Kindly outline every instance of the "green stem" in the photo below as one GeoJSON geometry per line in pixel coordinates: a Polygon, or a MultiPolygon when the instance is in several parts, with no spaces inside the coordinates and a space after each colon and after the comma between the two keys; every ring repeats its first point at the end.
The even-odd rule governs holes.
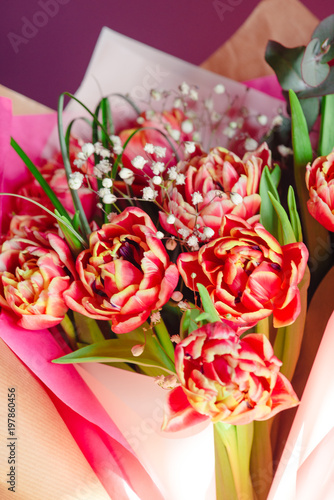
{"type": "Polygon", "coordinates": [[[253,486],[257,500],[266,500],[270,489],[273,477],[273,468],[272,451],[270,435],[272,419],[264,421],[254,421],[254,431],[253,444],[251,452],[251,456],[250,467],[253,486]]]}
{"type": "Polygon", "coordinates": [[[173,362],[175,361],[174,354],[174,347],[170,339],[170,336],[168,331],[162,318],[161,318],[159,322],[154,326],[154,330],[156,334],[158,340],[164,350],[168,356],[173,362]]]}
{"type": "Polygon", "coordinates": [[[215,439],[216,457],[219,457],[216,463],[217,494],[217,498],[224,498],[234,500],[254,500],[254,494],[250,474],[250,457],[253,439],[253,423],[244,425],[235,426],[218,422],[214,425],[215,431],[215,439]],[[226,478],[223,477],[226,471],[226,478]],[[219,482],[223,479],[223,483],[219,482]],[[220,470],[217,470],[218,465],[220,470]],[[225,454],[223,448],[225,448],[225,454]]]}

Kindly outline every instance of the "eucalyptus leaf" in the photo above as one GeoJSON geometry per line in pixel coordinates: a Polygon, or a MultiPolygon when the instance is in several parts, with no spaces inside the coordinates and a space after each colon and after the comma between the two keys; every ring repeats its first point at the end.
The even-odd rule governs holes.
{"type": "Polygon", "coordinates": [[[334,14],[321,21],[312,34],[312,38],[318,38],[322,46],[327,39],[328,41],[324,49],[325,53],[322,57],[322,62],[327,62],[331,61],[334,57],[334,14]]]}
{"type": "Polygon", "coordinates": [[[316,87],[308,87],[305,89],[298,92],[298,98],[301,99],[313,97],[321,97],[328,94],[334,93],[334,66],[331,66],[329,74],[325,81],[316,87]]]}
{"type": "Polygon", "coordinates": [[[276,74],[280,84],[283,89],[288,90],[291,88],[296,91],[300,91],[308,87],[307,86],[302,77],[301,70],[301,64],[305,50],[304,46],[293,48],[287,48],[275,41],[270,40],[267,45],[265,55],[265,59],[270,66],[272,67],[276,74]]]}
{"type": "Polygon", "coordinates": [[[319,58],[319,54],[321,54],[321,46],[320,42],[318,38],[313,38],[306,47],[304,55],[301,64],[301,70],[302,76],[306,84],[312,87],[316,87],[326,80],[329,74],[330,69],[328,64],[321,64],[321,58],[319,58]]]}

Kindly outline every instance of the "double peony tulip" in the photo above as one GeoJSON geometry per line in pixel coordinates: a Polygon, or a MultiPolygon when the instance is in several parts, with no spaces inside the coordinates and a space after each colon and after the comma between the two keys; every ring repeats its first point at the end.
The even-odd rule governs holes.
{"type": "Polygon", "coordinates": [[[222,319],[235,328],[241,333],[253,326],[260,320],[267,317],[272,313],[274,326],[278,328],[293,323],[300,311],[300,298],[298,285],[302,279],[306,266],[309,252],[303,243],[294,243],[281,246],[275,238],[259,223],[252,225],[240,218],[229,214],[224,218],[220,232],[220,237],[202,246],[198,252],[181,253],[178,259],[178,266],[180,273],[186,284],[191,290],[196,290],[196,283],[202,283],[207,289],[218,313],[222,319]]]}
{"type": "Polygon", "coordinates": [[[167,253],[162,243],[156,236],[157,230],[149,216],[139,208],[126,208],[120,215],[115,215],[110,223],[103,225],[101,229],[92,233],[90,237],[90,247],[78,255],[76,266],[80,280],[74,282],[64,294],[66,304],[73,310],[91,318],[111,321],[113,331],[117,333],[124,333],[129,332],[143,324],[153,310],[160,308],[169,300],[178,282],[179,274],[175,264],[171,264],[167,253]]]}
{"type": "Polygon", "coordinates": [[[63,320],[68,308],[64,301],[63,295],[76,275],[74,264],[70,251],[65,241],[54,233],[45,234],[34,231],[31,235],[31,240],[24,238],[10,238],[3,243],[0,255],[0,306],[16,316],[18,325],[24,328],[34,330],[49,328],[58,324],[63,320]]]}
{"type": "Polygon", "coordinates": [[[267,420],[282,410],[298,405],[298,399],[289,381],[279,371],[281,363],[275,356],[269,340],[263,334],[249,334],[242,339],[229,327],[225,323],[217,322],[208,324],[195,331],[176,346],[175,353],[175,366],[180,384],[169,393],[163,429],[167,431],[177,431],[210,418],[214,422],[221,421],[232,425],[247,424],[254,420],[267,420]]]}
{"type": "Polygon", "coordinates": [[[169,181],[165,183],[166,191],[163,195],[162,205],[165,211],[160,213],[160,221],[163,228],[178,237],[183,234],[190,235],[193,231],[201,239],[206,227],[213,231],[212,238],[217,238],[223,216],[230,213],[248,219],[259,213],[261,199],[258,193],[262,170],[267,165],[271,168],[271,154],[265,142],[258,150],[247,154],[241,159],[233,153],[223,148],[214,148],[208,153],[193,157],[189,160],[181,162],[176,166],[178,173],[185,175],[185,183],[178,185],[169,181]],[[196,192],[201,196],[200,202],[195,204],[192,198],[196,192]],[[172,224],[168,223],[168,214],[173,214],[177,220],[172,224]]]}
{"type": "Polygon", "coordinates": [[[309,191],[310,199],[307,203],[308,209],[311,215],[322,225],[329,231],[334,231],[334,151],[327,156],[318,157],[312,164],[308,164],[306,168],[306,184],[309,191]]]}

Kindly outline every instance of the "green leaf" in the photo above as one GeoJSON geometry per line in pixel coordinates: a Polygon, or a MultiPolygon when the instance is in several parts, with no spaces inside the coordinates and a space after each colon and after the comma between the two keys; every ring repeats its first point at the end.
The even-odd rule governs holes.
{"type": "Polygon", "coordinates": [[[90,344],[99,342],[105,340],[103,335],[97,323],[94,319],[84,316],[81,313],[73,312],[74,323],[77,331],[77,336],[81,343],[90,344]]]}
{"type": "MultiPolygon", "coordinates": [[[[66,142],[66,139],[64,135],[63,120],[64,95],[69,95],[66,93],[62,93],[59,98],[58,105],[58,132],[61,151],[63,159],[64,166],[67,178],[69,180],[72,170],[69,157],[69,153],[66,142]]],[[[71,193],[74,206],[76,211],[78,211],[80,215],[80,224],[82,233],[86,238],[91,232],[90,227],[83,209],[82,204],[77,191],[69,188],[71,193]]]]}
{"type": "Polygon", "coordinates": [[[312,98],[309,98],[301,99],[300,102],[303,112],[304,115],[307,123],[308,131],[311,131],[319,115],[320,109],[320,98],[316,97],[312,98]]]}
{"type": "Polygon", "coordinates": [[[169,374],[175,374],[175,367],[173,370],[166,367],[157,356],[146,347],[142,355],[134,357],[130,349],[137,344],[132,340],[124,339],[108,339],[83,348],[52,361],[55,363],[66,364],[89,362],[112,362],[110,363],[124,362],[136,364],[140,366],[158,368],[169,374]]]}
{"type": "MultiPolygon", "coordinates": [[[[292,125],[292,140],[294,155],[295,172],[301,168],[305,169],[306,164],[312,161],[313,155],[307,124],[299,101],[293,90],[289,90],[289,94],[291,111],[292,125]]],[[[296,181],[297,183],[298,176],[296,176],[296,181]]]]}
{"type": "Polygon", "coordinates": [[[322,46],[327,39],[328,41],[325,48],[323,46],[323,51],[324,55],[322,57],[322,62],[327,62],[331,61],[334,57],[334,15],[331,15],[320,22],[313,33],[311,38],[318,38],[322,46]]]}
{"type": "Polygon", "coordinates": [[[221,319],[216,310],[208,292],[204,285],[200,284],[201,283],[196,283],[196,285],[200,295],[202,303],[202,306],[204,310],[207,315],[207,319],[205,319],[209,322],[212,322],[221,321],[221,319]]]}
{"type": "Polygon", "coordinates": [[[198,318],[199,312],[200,311],[196,308],[191,308],[184,312],[180,324],[180,335],[181,339],[184,339],[194,331],[198,329],[201,325],[202,324],[198,324],[195,320],[198,318]]]}
{"type": "Polygon", "coordinates": [[[296,91],[300,91],[308,87],[307,86],[302,78],[301,69],[301,64],[305,50],[304,46],[293,48],[287,48],[275,41],[270,40],[267,45],[265,55],[265,59],[275,72],[282,88],[286,90],[293,89],[296,91]]]}
{"type": "Polygon", "coordinates": [[[329,94],[331,95],[324,96],[322,101],[322,105],[321,122],[319,142],[318,147],[318,151],[320,156],[327,156],[333,150],[334,146],[334,94],[329,94]]]}
{"type": "Polygon", "coordinates": [[[279,197],[274,181],[276,173],[273,178],[270,173],[269,168],[266,166],[263,170],[261,177],[259,193],[261,197],[260,217],[260,221],[267,231],[271,233],[278,240],[279,232],[278,227],[279,227],[277,214],[269,197],[270,192],[279,202],[279,197]]]}
{"type": "Polygon", "coordinates": [[[170,338],[169,332],[168,331],[162,318],[161,318],[159,322],[154,326],[154,330],[156,334],[158,340],[161,346],[172,361],[174,362],[174,347],[170,338]]]}
{"type": "Polygon", "coordinates": [[[61,216],[63,216],[69,221],[71,220],[69,214],[60,202],[58,198],[47,182],[36,167],[31,160],[12,137],[10,143],[13,148],[18,154],[34,177],[38,182],[50,200],[53,205],[58,211],[61,216]]]}
{"type": "Polygon", "coordinates": [[[328,64],[322,64],[319,55],[321,52],[321,46],[320,42],[318,38],[313,38],[306,47],[303,59],[302,58],[301,69],[302,76],[307,85],[312,87],[316,87],[325,81],[329,74],[330,69],[328,64]]]}
{"type": "Polygon", "coordinates": [[[281,170],[278,164],[275,164],[273,169],[270,171],[270,175],[272,182],[276,189],[277,188],[281,179],[281,170]]]}
{"type": "Polygon", "coordinates": [[[297,209],[295,196],[294,191],[291,185],[290,184],[288,191],[288,195],[287,199],[291,224],[295,237],[297,242],[302,242],[303,238],[301,224],[299,216],[297,209]]]}
{"type": "Polygon", "coordinates": [[[268,193],[271,201],[278,216],[282,230],[282,238],[279,238],[279,242],[283,245],[296,242],[295,234],[294,233],[291,224],[287,215],[283,207],[272,194],[273,193],[268,193]]]}

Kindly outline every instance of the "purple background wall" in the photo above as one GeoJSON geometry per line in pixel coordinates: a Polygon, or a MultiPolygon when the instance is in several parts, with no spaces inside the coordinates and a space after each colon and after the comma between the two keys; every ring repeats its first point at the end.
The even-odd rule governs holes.
{"type": "MultiPolygon", "coordinates": [[[[22,0],[1,0],[0,39],[0,83],[55,109],[59,94],[64,90],[74,92],[80,83],[90,58],[101,28],[105,25],[123,34],[195,64],[199,64],[228,39],[239,27],[259,2],[258,0],[151,0],[22,0]],[[230,6],[224,13],[224,5],[230,6]]],[[[301,0],[320,20],[333,13],[332,0],[324,0],[316,2],[312,0],[301,0]]]]}

